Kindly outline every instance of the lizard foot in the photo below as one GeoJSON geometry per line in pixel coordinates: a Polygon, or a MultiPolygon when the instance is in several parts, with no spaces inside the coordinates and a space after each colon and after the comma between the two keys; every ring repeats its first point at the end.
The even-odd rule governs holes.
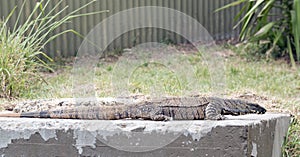
{"type": "Polygon", "coordinates": [[[174,118],[163,115],[153,115],[155,116],[151,117],[152,120],[157,121],[167,121],[174,120],[172,119],[174,118]]]}
{"type": "Polygon", "coordinates": [[[225,115],[218,114],[214,114],[216,115],[207,115],[207,118],[205,119],[210,120],[222,120],[229,119],[224,116],[225,115]]]}

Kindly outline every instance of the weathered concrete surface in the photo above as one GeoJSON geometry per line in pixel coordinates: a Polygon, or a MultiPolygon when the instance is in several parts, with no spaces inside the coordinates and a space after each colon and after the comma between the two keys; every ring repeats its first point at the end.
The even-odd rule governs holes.
{"type": "Polygon", "coordinates": [[[159,122],[136,120],[124,120],[108,121],[94,120],[86,121],[78,120],[38,119],[0,118],[0,154],[3,156],[62,156],[99,156],[103,157],[118,156],[143,156],[147,157],[164,156],[231,156],[235,157],[240,156],[275,157],[280,156],[280,149],[288,128],[290,120],[289,115],[283,114],[266,114],[264,115],[247,115],[234,117],[228,116],[230,120],[218,121],[181,121],[159,122]]]}

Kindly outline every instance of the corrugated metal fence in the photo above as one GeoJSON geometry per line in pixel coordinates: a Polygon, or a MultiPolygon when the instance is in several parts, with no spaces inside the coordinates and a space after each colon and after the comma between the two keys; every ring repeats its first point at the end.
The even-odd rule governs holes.
{"type": "MultiPolygon", "coordinates": [[[[215,40],[222,40],[234,38],[237,38],[238,34],[238,30],[234,30],[232,29],[235,23],[232,19],[238,12],[241,6],[215,13],[214,10],[235,0],[99,0],[81,11],[83,13],[105,10],[109,10],[109,12],[100,14],[77,18],[72,20],[70,23],[64,25],[55,31],[57,33],[67,29],[73,29],[86,36],[90,30],[104,19],[120,11],[136,7],[149,6],[158,6],[171,8],[182,12],[194,18],[205,27],[215,40]]],[[[109,47],[119,49],[119,48],[132,47],[140,43],[153,41],[158,42],[170,41],[177,42],[182,42],[183,40],[174,33],[164,30],[152,28],[144,28],[142,29],[134,30],[124,34],[113,42],[109,47]]],[[[45,49],[46,53],[51,57],[58,56],[63,56],[63,57],[76,55],[76,53],[83,39],[73,34],[69,33],[59,37],[47,45],[45,49]]],[[[6,17],[15,5],[21,6],[23,1],[19,0],[0,0],[0,17],[6,17]]],[[[60,7],[69,6],[67,12],[62,14],[62,16],[88,2],[88,0],[64,0],[60,7]]],[[[20,20],[24,21],[32,9],[35,5],[36,1],[30,0],[26,4],[26,8],[20,20]]],[[[12,17],[9,25],[13,26],[18,14],[18,8],[16,12],[12,17]]],[[[59,0],[52,0],[50,5],[54,6],[59,0]]],[[[144,19],[148,17],[140,17],[144,19]]]]}

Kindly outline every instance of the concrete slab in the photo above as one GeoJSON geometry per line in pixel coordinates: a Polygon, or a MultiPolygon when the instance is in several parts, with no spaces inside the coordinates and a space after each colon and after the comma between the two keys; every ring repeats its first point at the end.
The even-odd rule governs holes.
{"type": "Polygon", "coordinates": [[[279,157],[282,144],[290,122],[290,116],[286,114],[266,114],[260,115],[227,116],[230,120],[218,121],[177,121],[161,122],[137,120],[116,120],[112,121],[96,120],[45,119],[7,118],[0,118],[0,154],[3,156],[99,156],[103,157],[118,156],[143,156],[147,157],[156,156],[232,156],[279,157]]]}

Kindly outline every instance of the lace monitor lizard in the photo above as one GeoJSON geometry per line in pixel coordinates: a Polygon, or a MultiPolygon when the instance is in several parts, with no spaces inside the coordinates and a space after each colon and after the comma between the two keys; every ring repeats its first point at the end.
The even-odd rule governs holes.
{"type": "Polygon", "coordinates": [[[128,119],[126,118],[134,119],[155,120],[159,121],[174,120],[201,120],[205,119],[210,120],[223,120],[227,118],[223,115],[240,115],[252,113],[261,114],[265,114],[266,109],[257,104],[237,99],[225,99],[214,97],[168,97],[164,98],[152,100],[130,101],[130,103],[119,101],[115,101],[114,105],[109,103],[104,105],[99,104],[95,105],[78,106],[67,109],[63,109],[44,111],[31,112],[13,113],[0,113],[0,117],[11,117],[34,118],[49,118],[72,119],[92,119],[105,120],[128,119]]]}

